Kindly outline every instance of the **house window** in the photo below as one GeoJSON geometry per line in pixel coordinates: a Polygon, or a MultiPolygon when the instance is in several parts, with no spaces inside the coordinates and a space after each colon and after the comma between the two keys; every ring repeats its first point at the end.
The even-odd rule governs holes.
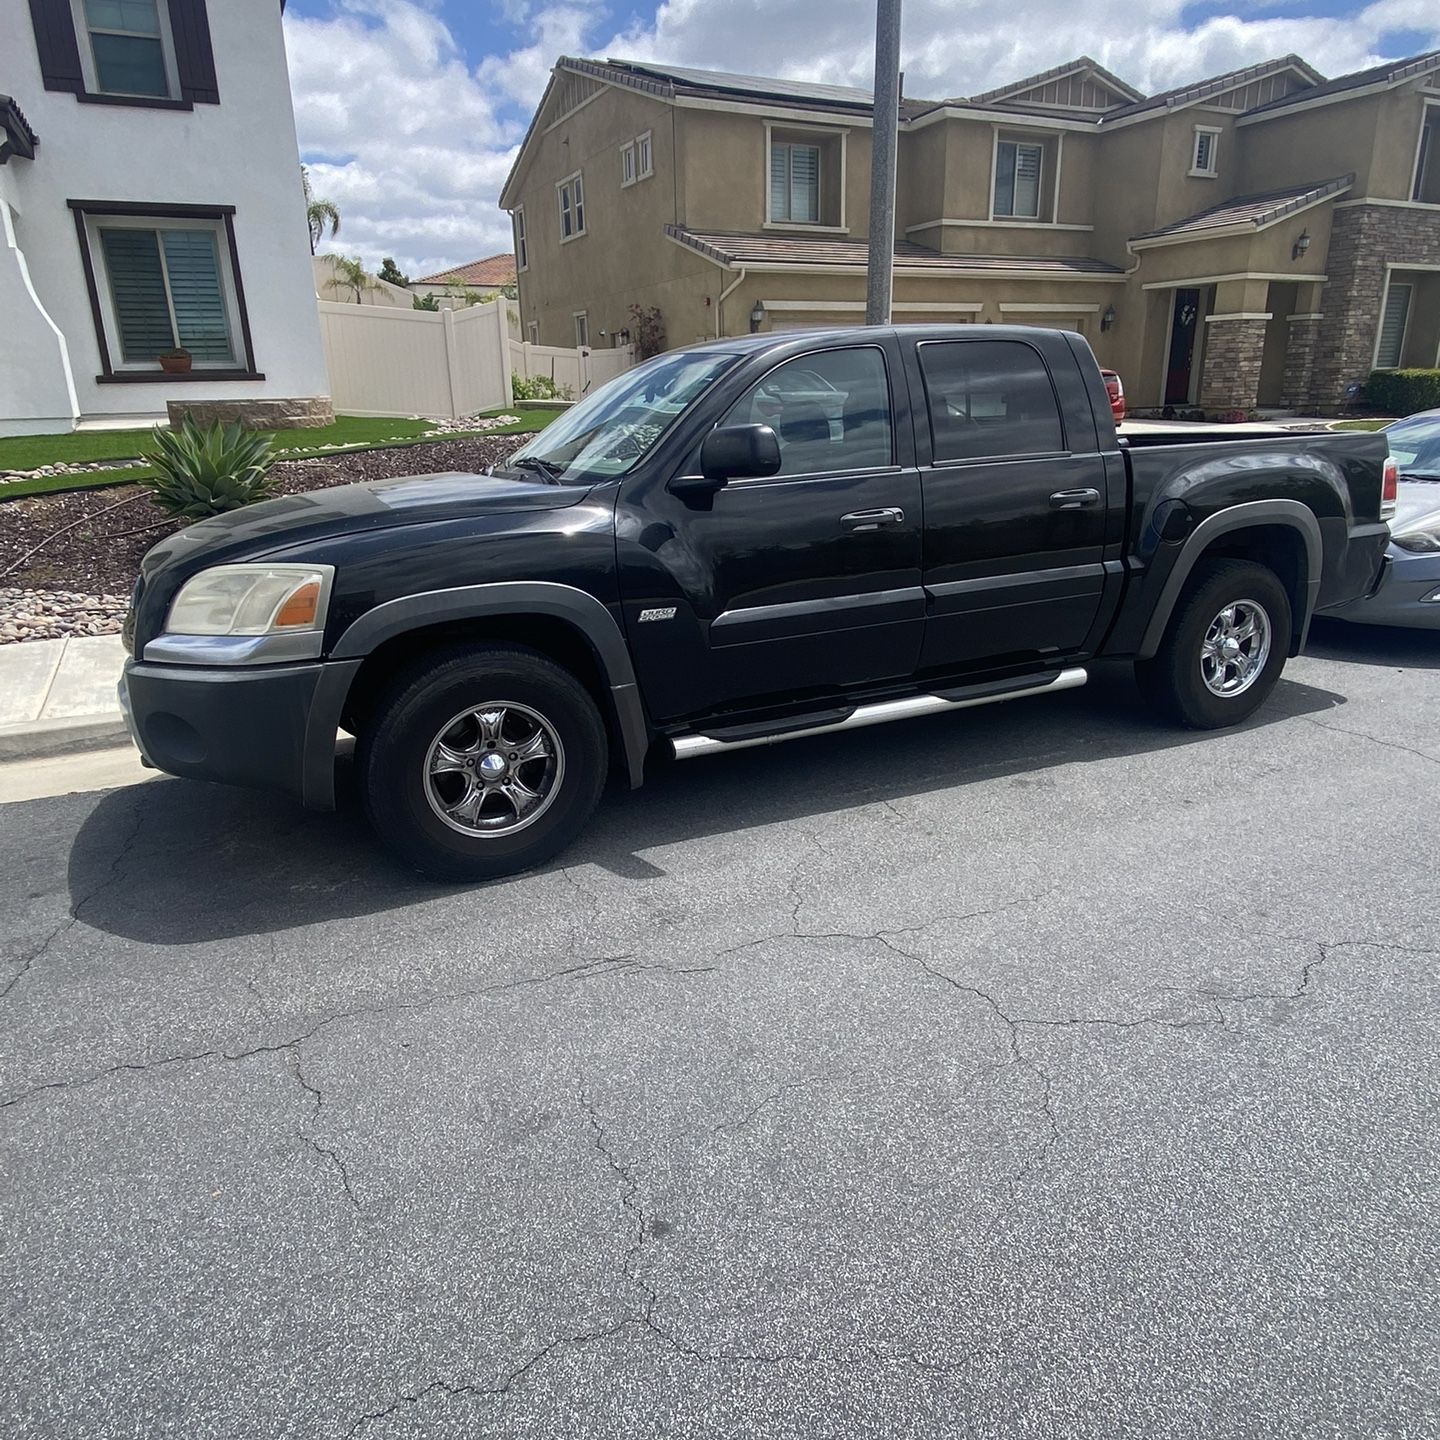
{"type": "Polygon", "coordinates": [[[557,187],[559,200],[561,244],[586,233],[583,184],[583,177],[578,172],[559,183],[557,187]]]}
{"type": "Polygon", "coordinates": [[[1430,105],[1425,111],[1420,136],[1411,199],[1421,203],[1440,205],[1440,109],[1430,105]]]}
{"type": "Polygon", "coordinates": [[[528,247],[525,216],[523,206],[517,208],[513,215],[514,233],[514,240],[516,252],[517,271],[524,271],[528,269],[528,247]]]}
{"type": "Polygon", "coordinates": [[[635,143],[637,159],[637,174],[640,179],[649,178],[653,173],[653,149],[651,132],[646,132],[638,137],[635,143]]]}
{"type": "Polygon", "coordinates": [[[79,30],[87,37],[92,71],[89,88],[99,94],[153,98],[171,98],[175,95],[167,29],[159,0],[78,0],[79,30]]]}
{"type": "Polygon", "coordinates": [[[1400,366],[1402,357],[1412,294],[1411,284],[1391,283],[1388,288],[1378,339],[1375,363],[1376,369],[1394,369],[1400,366]]]}
{"type": "Polygon", "coordinates": [[[1221,132],[1218,128],[1196,126],[1193,135],[1192,161],[1189,175],[1196,177],[1215,177],[1217,173],[1217,161],[1218,143],[1221,132]]]}
{"type": "Polygon", "coordinates": [[[191,354],[192,374],[198,378],[256,378],[238,272],[230,209],[186,207],[181,213],[129,203],[72,202],[101,355],[103,381],[159,379],[159,356],[179,348],[191,354]]]}
{"type": "Polygon", "coordinates": [[[588,317],[588,312],[574,312],[573,316],[576,348],[590,348],[590,337],[588,317]]]}
{"type": "Polygon", "coordinates": [[[772,141],[770,149],[769,218],[772,222],[787,222],[801,224],[817,224],[820,219],[820,149],[819,145],[772,141]]]}
{"type": "Polygon", "coordinates": [[[997,143],[994,214],[1001,217],[1039,219],[1040,197],[1043,166],[1043,146],[1039,143],[1002,140],[997,143]]]}
{"type": "Polygon", "coordinates": [[[621,147],[622,188],[636,182],[636,147],[633,141],[621,147]]]}

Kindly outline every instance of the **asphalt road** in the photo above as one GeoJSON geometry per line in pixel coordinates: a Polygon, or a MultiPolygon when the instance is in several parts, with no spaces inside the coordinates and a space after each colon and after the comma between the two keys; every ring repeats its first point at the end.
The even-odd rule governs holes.
{"type": "Polygon", "coordinates": [[[398,1437],[1433,1436],[1440,1432],[1440,1218],[1439,637],[1329,631],[1245,729],[1203,738],[1156,727],[1120,678],[1072,694],[679,766],[636,795],[614,795],[565,867],[481,889],[443,890],[406,879],[377,857],[356,814],[309,816],[279,800],[170,780],[0,807],[0,908],[0,1433],[8,1437],[398,1437]]]}

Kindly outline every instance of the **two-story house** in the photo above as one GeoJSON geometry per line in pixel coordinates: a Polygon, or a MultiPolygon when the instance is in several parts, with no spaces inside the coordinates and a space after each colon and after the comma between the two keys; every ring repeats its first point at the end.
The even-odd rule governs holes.
{"type": "Polygon", "coordinates": [[[263,423],[322,424],[332,419],[311,268],[279,0],[0,0],[0,368],[0,434],[63,432],[78,424],[164,416],[171,401],[202,416],[242,414],[263,423]],[[165,373],[158,357],[178,349],[191,356],[188,373],[165,373]]]}
{"type": "MultiPolygon", "coordinates": [[[[1077,329],[1124,379],[1132,407],[1333,406],[1372,369],[1440,361],[1440,51],[1328,81],[1294,54],[1148,98],[1086,57],[969,98],[901,102],[894,299],[895,321],[1030,323],[1077,329]]],[[[501,195],[514,223],[522,322],[528,338],[548,344],[614,344],[632,331],[631,305],[659,308],[669,345],[755,330],[856,323],[863,314],[869,207],[871,103],[868,91],[629,62],[560,59],[501,195]]]]}

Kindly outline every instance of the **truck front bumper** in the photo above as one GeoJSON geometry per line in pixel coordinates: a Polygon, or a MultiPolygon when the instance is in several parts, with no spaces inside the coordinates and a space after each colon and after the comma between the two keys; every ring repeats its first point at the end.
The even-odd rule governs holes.
{"type": "Polygon", "coordinates": [[[153,767],[181,777],[280,791],[295,796],[310,808],[333,809],[336,733],[343,704],[360,661],[221,668],[131,661],[127,661],[119,686],[120,707],[143,759],[153,767]]]}

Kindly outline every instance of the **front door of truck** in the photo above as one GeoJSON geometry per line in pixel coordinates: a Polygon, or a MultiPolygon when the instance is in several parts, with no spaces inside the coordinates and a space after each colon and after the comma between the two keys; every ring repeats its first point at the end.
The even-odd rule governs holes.
{"type": "Polygon", "coordinates": [[[1084,383],[1073,353],[1059,336],[1026,338],[1014,331],[996,339],[921,340],[906,358],[926,400],[917,420],[925,512],[924,581],[929,606],[921,669],[941,673],[1043,665],[1082,648],[1099,612],[1105,578],[1103,563],[1109,500],[1106,468],[1084,383]]]}
{"type": "Polygon", "coordinates": [[[670,483],[698,466],[694,455],[672,476],[651,472],[625,482],[617,505],[617,535],[624,614],[644,698],[654,720],[672,723],[698,714],[824,698],[844,688],[909,676],[917,664],[923,628],[920,485],[910,424],[897,425],[893,395],[906,393],[896,340],[887,335],[870,344],[814,348],[779,363],[754,379],[719,420],[720,425],[766,424],[778,437],[782,466],[775,476],[730,481],[708,493],[670,483]]]}

